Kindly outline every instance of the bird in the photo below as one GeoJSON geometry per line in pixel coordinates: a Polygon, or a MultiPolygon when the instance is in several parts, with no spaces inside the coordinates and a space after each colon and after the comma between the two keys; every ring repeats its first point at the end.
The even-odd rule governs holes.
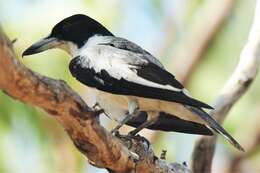
{"type": "Polygon", "coordinates": [[[49,49],[56,48],[62,49],[70,55],[72,59],[69,64],[69,69],[73,77],[86,86],[94,93],[95,97],[96,103],[93,107],[100,107],[104,110],[104,114],[119,123],[111,132],[114,133],[125,124],[137,127],[128,134],[135,135],[144,128],[149,128],[155,130],[173,131],[187,133],[196,134],[211,135],[217,133],[223,135],[233,146],[242,151],[244,151],[243,147],[211,116],[204,109],[212,110],[213,107],[194,98],[190,94],[186,88],[176,79],[174,75],[167,71],[161,62],[150,53],[138,45],[124,38],[116,36],[100,23],[96,20],[84,14],[75,14],[62,20],[53,27],[50,34],[30,46],[23,52],[22,57],[42,52],[49,49]]]}

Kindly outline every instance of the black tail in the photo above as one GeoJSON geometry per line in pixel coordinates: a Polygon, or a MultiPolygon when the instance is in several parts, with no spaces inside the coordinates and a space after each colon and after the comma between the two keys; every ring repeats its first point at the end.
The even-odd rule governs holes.
{"type": "Polygon", "coordinates": [[[224,129],[221,125],[219,125],[217,121],[213,118],[206,112],[203,110],[202,109],[189,106],[185,106],[189,109],[194,113],[198,115],[206,122],[209,127],[210,128],[216,132],[222,135],[235,147],[239,150],[244,151],[243,147],[224,129]]]}
{"type": "MultiPolygon", "coordinates": [[[[153,124],[145,128],[147,128],[153,130],[169,131],[173,131],[183,133],[193,134],[208,135],[213,135],[213,133],[211,129],[210,129],[206,126],[205,125],[190,121],[187,121],[179,118],[179,117],[162,112],[160,112],[156,122],[153,124]]],[[[133,118],[125,124],[135,127],[141,126],[140,125],[147,121],[148,115],[147,117],[147,113],[143,112],[141,112],[138,116],[133,118]]]]}

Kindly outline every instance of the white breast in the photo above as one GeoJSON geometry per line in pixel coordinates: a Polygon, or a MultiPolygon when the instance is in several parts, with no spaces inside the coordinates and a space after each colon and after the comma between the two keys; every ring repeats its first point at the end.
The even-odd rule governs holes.
{"type": "Polygon", "coordinates": [[[128,111],[128,102],[126,97],[124,96],[112,94],[105,92],[101,91],[97,91],[96,94],[96,100],[105,111],[108,116],[112,119],[119,122],[120,121],[122,121],[125,117],[128,111]]]}

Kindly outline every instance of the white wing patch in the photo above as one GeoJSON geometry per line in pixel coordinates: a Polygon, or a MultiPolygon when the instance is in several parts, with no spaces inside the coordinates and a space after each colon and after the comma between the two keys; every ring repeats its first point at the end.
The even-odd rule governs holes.
{"type": "MultiPolygon", "coordinates": [[[[170,85],[164,85],[153,82],[138,76],[136,70],[139,67],[128,63],[132,60],[133,64],[138,63],[134,61],[137,60],[143,62],[147,62],[147,60],[141,58],[136,54],[128,51],[122,50],[109,46],[99,44],[102,43],[107,42],[107,40],[102,40],[99,36],[95,36],[84,46],[79,51],[75,56],[82,56],[82,62],[81,64],[83,67],[92,68],[97,72],[103,70],[108,71],[109,75],[119,80],[123,78],[124,79],[130,82],[150,87],[163,89],[180,92],[184,89],[176,88],[170,85]]],[[[186,92],[185,93],[186,96],[186,92]]]]}

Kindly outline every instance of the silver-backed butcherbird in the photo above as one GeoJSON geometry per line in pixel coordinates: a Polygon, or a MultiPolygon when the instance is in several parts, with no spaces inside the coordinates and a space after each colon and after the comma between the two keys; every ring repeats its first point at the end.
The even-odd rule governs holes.
{"type": "Polygon", "coordinates": [[[118,125],[111,131],[116,132],[123,124],[128,124],[137,128],[129,133],[134,135],[144,128],[148,128],[156,130],[174,131],[195,134],[211,135],[215,132],[222,135],[239,150],[243,150],[239,143],[203,109],[213,109],[211,106],[193,98],[179,81],[169,72],[164,67],[154,56],[134,43],[123,38],[117,37],[97,21],[83,14],[77,14],[67,18],[56,24],[49,35],[31,46],[23,52],[23,56],[35,54],[53,48],[59,48],[65,51],[71,55],[72,59],[69,65],[70,72],[77,80],[93,90],[96,94],[96,103],[102,107],[106,115],[118,122],[118,125]]]}

